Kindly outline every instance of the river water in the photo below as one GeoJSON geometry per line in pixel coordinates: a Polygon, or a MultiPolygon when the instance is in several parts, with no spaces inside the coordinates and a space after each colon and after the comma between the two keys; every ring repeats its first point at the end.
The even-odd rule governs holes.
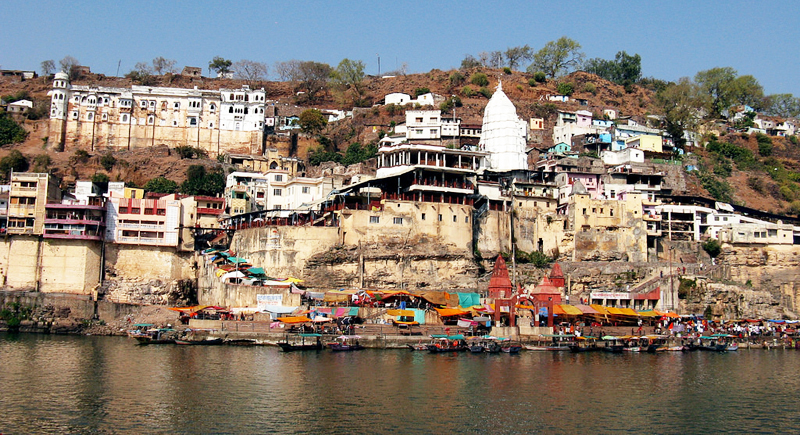
{"type": "Polygon", "coordinates": [[[446,433],[607,433],[623,431],[633,433],[797,433],[800,422],[797,394],[800,389],[800,352],[789,350],[745,350],[730,353],[588,354],[529,352],[516,355],[433,354],[403,350],[367,350],[351,353],[314,352],[282,353],[271,347],[195,346],[137,346],[133,340],[120,337],[91,337],[0,333],[0,433],[446,433]]]}

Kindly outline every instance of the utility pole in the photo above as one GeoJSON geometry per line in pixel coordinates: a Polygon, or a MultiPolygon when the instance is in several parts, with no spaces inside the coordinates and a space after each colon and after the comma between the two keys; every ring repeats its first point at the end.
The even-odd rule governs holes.
{"type": "Polygon", "coordinates": [[[376,53],[377,59],[378,72],[378,76],[382,75],[381,74],[380,56],[380,55],[376,53]]]}

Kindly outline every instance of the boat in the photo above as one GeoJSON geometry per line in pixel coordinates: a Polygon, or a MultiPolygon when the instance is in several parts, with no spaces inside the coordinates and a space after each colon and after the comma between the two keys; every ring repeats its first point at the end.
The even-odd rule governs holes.
{"type": "Polygon", "coordinates": [[[626,346],[624,340],[629,337],[605,336],[601,339],[605,341],[605,346],[603,347],[603,351],[611,353],[623,353],[626,346]]]}
{"type": "Polygon", "coordinates": [[[631,337],[625,340],[625,345],[623,348],[623,352],[641,352],[642,349],[639,337],[631,337]]]}
{"type": "Polygon", "coordinates": [[[539,336],[539,338],[531,344],[523,346],[526,350],[535,351],[569,351],[573,341],[574,335],[570,334],[564,334],[560,335],[554,334],[544,334],[539,336]]]}
{"type": "Polygon", "coordinates": [[[727,345],[726,351],[738,351],[739,346],[738,343],[734,342],[731,343],[727,345]]]}
{"type": "Polygon", "coordinates": [[[360,336],[355,335],[349,336],[342,335],[336,338],[337,341],[328,344],[328,347],[333,351],[350,351],[363,350],[364,348],[359,342],[360,336]]]}
{"type": "Polygon", "coordinates": [[[666,347],[666,337],[658,335],[652,336],[642,336],[640,339],[646,340],[646,345],[642,345],[642,350],[651,353],[656,353],[660,347],[666,347]]]}
{"type": "Polygon", "coordinates": [[[283,341],[277,343],[281,350],[285,352],[295,351],[312,350],[318,351],[324,349],[321,340],[322,335],[315,333],[300,333],[290,335],[288,334],[283,341]]]}
{"type": "Polygon", "coordinates": [[[483,353],[485,349],[485,345],[483,341],[478,341],[486,339],[483,337],[470,337],[469,351],[472,353],[483,353]]]}
{"type": "Polygon", "coordinates": [[[502,352],[512,354],[519,353],[522,348],[521,343],[513,341],[505,341],[500,344],[502,352]]]}
{"type": "Polygon", "coordinates": [[[576,341],[569,347],[570,351],[574,353],[593,352],[602,350],[602,348],[597,346],[597,342],[595,337],[587,337],[576,337],[576,341]]]}
{"type": "Polygon", "coordinates": [[[199,340],[189,339],[178,339],[174,340],[175,344],[182,345],[221,345],[225,341],[221,338],[215,338],[208,337],[199,340]]]}
{"type": "Polygon", "coordinates": [[[449,336],[448,335],[436,335],[431,335],[433,342],[427,346],[428,350],[433,353],[454,352],[466,351],[468,347],[462,334],[460,334],[449,336]]]}
{"type": "Polygon", "coordinates": [[[156,328],[152,329],[144,329],[128,330],[128,336],[137,340],[138,344],[142,345],[159,344],[174,344],[178,332],[176,330],[169,328],[156,328]]]}
{"type": "Polygon", "coordinates": [[[407,344],[407,347],[409,347],[411,351],[423,351],[427,350],[427,344],[425,343],[419,342],[415,344],[407,344]]]}

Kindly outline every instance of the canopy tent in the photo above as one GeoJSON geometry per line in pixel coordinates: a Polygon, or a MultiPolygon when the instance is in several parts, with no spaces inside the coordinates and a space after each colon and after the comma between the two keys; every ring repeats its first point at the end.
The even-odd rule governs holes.
{"type": "Polygon", "coordinates": [[[441,317],[445,317],[461,315],[467,314],[469,312],[460,309],[454,308],[435,308],[441,317]]]}
{"type": "Polygon", "coordinates": [[[658,317],[661,315],[654,310],[648,310],[646,311],[639,311],[638,314],[643,317],[658,317]]]}
{"type": "Polygon", "coordinates": [[[266,276],[266,274],[263,268],[257,267],[252,267],[247,269],[246,268],[246,272],[251,274],[254,275],[266,276]]]}
{"type": "Polygon", "coordinates": [[[229,279],[242,278],[246,277],[246,276],[243,272],[239,271],[234,271],[232,272],[228,272],[221,276],[221,280],[224,281],[229,279]]]}
{"type": "Polygon", "coordinates": [[[597,304],[591,304],[590,307],[595,310],[596,310],[598,314],[603,315],[608,315],[609,311],[604,306],[597,304]]]}
{"type": "Polygon", "coordinates": [[[564,315],[582,315],[583,313],[581,310],[571,305],[565,304],[561,304],[559,305],[554,305],[554,314],[559,315],[563,314],[564,315]]]}
{"type": "Polygon", "coordinates": [[[589,315],[600,314],[598,311],[590,306],[586,305],[577,305],[576,308],[581,311],[582,315],[583,314],[589,315]]]}
{"type": "Polygon", "coordinates": [[[300,307],[290,306],[265,306],[264,311],[275,314],[289,314],[294,312],[300,307]]]}

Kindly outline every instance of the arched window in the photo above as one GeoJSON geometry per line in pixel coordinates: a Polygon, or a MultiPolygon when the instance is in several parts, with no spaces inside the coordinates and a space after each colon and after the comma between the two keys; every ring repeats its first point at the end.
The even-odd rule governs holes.
{"type": "Polygon", "coordinates": [[[235,98],[233,93],[231,93],[230,95],[230,99],[232,102],[235,98]]]}
{"type": "Polygon", "coordinates": [[[231,106],[229,109],[229,113],[234,113],[234,108],[231,106]]]}
{"type": "Polygon", "coordinates": [[[248,108],[245,107],[244,110],[244,114],[248,114],[248,108]]]}
{"type": "Polygon", "coordinates": [[[211,112],[214,112],[216,109],[216,105],[213,103],[211,103],[209,107],[211,112]]]}

